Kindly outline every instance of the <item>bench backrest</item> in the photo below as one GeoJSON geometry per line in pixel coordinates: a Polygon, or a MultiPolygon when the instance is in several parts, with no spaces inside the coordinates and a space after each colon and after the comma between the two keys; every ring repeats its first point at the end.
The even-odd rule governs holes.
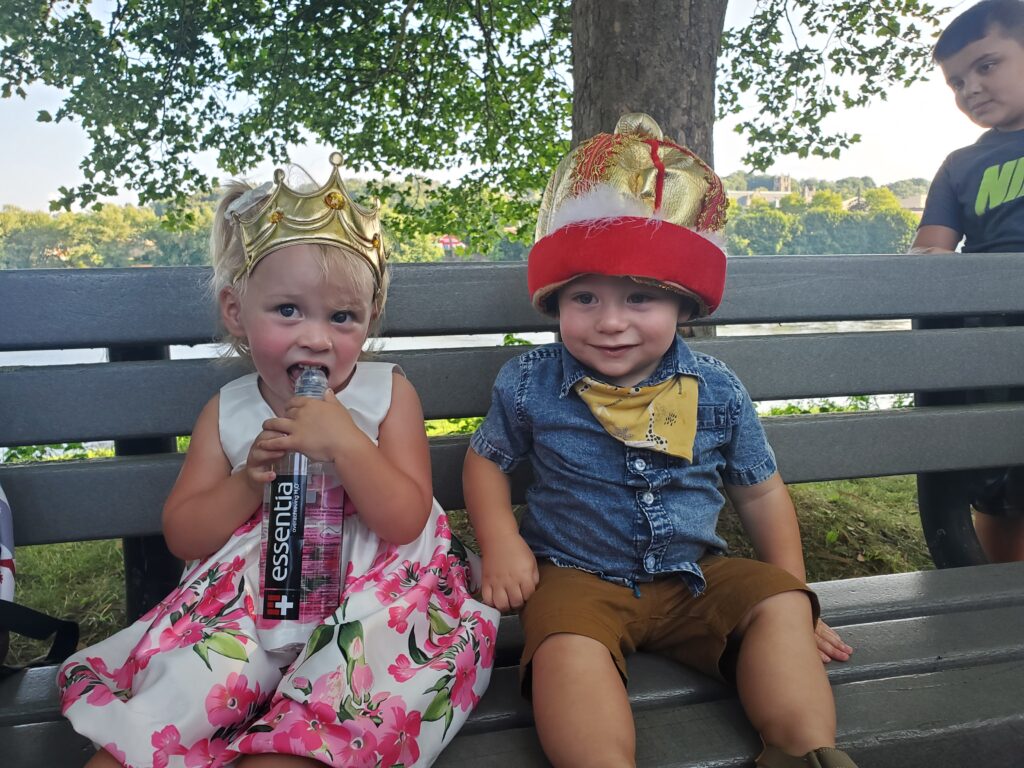
{"type": "MultiPolygon", "coordinates": [[[[187,435],[200,408],[219,386],[239,373],[238,366],[210,360],[166,360],[166,345],[206,343],[217,333],[213,304],[206,292],[206,268],[0,271],[0,351],[107,348],[114,363],[0,368],[0,446],[111,439],[128,454],[110,459],[0,467],[0,482],[12,502],[20,544],[149,535],[160,531],[160,509],[180,467],[180,455],[147,452],[146,446],[169,446],[168,436],[187,435]]],[[[1013,254],[984,255],[739,257],[730,259],[725,301],[714,317],[715,325],[960,316],[1024,312],[1024,256],[1013,254]]],[[[724,360],[737,372],[755,400],[952,390],[967,387],[1003,387],[1024,385],[1024,327],[720,337],[696,340],[692,346],[724,360]]],[[[775,417],[765,421],[784,479],[793,482],[1005,465],[1024,455],[1024,403],[981,406],[775,417]]],[[[553,324],[533,311],[525,294],[525,264],[470,264],[396,265],[384,330],[386,336],[433,336],[554,330],[553,324]]],[[[521,351],[515,347],[472,347],[388,352],[384,358],[400,363],[418,389],[428,418],[482,415],[488,407],[491,383],[502,362],[521,351]]],[[[436,497],[448,509],[461,507],[461,464],[467,437],[435,439],[432,448],[436,497]]]]}

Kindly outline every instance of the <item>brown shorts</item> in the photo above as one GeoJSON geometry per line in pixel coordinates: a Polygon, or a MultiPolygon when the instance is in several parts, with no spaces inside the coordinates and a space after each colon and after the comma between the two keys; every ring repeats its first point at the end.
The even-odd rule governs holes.
{"type": "Polygon", "coordinates": [[[748,611],[764,599],[791,590],[805,591],[811,600],[814,622],[819,616],[818,598],[807,586],[785,570],[760,561],[738,558],[707,556],[699,562],[707,583],[705,593],[695,598],[684,578],[671,574],[640,585],[640,598],[631,588],[608,582],[592,573],[541,562],[539,584],[520,613],[525,641],[520,667],[524,694],[530,695],[529,664],[538,647],[549,636],[563,632],[593,638],[607,647],[623,680],[628,680],[625,657],[637,650],[656,652],[723,681],[733,680],[735,649],[730,647],[730,636],[748,611]]]}

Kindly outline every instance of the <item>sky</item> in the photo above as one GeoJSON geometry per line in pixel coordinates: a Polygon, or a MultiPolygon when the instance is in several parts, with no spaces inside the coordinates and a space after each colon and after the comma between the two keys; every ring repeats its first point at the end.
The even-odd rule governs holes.
{"type": "MultiPolygon", "coordinates": [[[[937,70],[928,79],[908,88],[894,88],[887,101],[877,100],[865,108],[838,112],[827,121],[836,130],[862,134],[862,142],[844,151],[839,159],[780,157],[768,172],[798,178],[837,179],[850,176],[869,176],[879,185],[907,178],[931,178],[948,152],[975,141],[982,131],[956,109],[951,92],[937,70]]],[[[0,99],[0,145],[3,149],[4,172],[0,175],[0,206],[12,205],[29,210],[46,210],[50,200],[58,197],[58,187],[77,185],[84,179],[77,166],[90,145],[79,126],[69,122],[41,124],[34,119],[39,110],[57,111],[61,93],[48,87],[35,85],[29,88],[27,99],[0,99]]],[[[714,130],[714,168],[722,176],[744,169],[741,158],[746,150],[743,137],[731,131],[735,121],[719,121],[714,130]]],[[[324,168],[329,149],[313,145],[294,148],[290,160],[311,169],[324,168]]],[[[735,0],[730,3],[726,21],[727,28],[743,22],[754,0],[735,0]]],[[[270,178],[271,167],[253,169],[252,178],[270,178]]],[[[203,169],[212,175],[226,176],[209,162],[203,169]]],[[[131,195],[123,195],[112,202],[136,202],[131,195]]],[[[960,4],[947,21],[962,11],[967,4],[960,4]]]]}

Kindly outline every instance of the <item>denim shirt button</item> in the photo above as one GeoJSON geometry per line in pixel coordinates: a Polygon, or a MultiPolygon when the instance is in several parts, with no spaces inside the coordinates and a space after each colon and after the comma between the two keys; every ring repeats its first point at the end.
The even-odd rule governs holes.
{"type": "Polygon", "coordinates": [[[634,460],[633,464],[633,468],[637,471],[642,471],[646,469],[647,465],[644,459],[639,458],[634,460]]]}
{"type": "Polygon", "coordinates": [[[653,503],[655,499],[654,494],[648,491],[641,496],[641,500],[643,504],[649,505],[653,503]]]}
{"type": "Polygon", "coordinates": [[[645,567],[649,572],[653,572],[656,566],[655,558],[651,555],[648,555],[644,560],[645,567]]]}

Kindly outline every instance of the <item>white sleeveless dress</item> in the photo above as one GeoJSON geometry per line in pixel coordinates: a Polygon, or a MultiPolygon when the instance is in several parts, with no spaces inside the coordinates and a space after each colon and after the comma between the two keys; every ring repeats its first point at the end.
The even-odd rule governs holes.
{"type": "MultiPolygon", "coordinates": [[[[257,511],[216,554],[188,566],[178,588],[134,624],[105,640],[72,656],[62,667],[58,678],[63,712],[75,728],[128,766],[219,766],[231,764],[240,754],[277,753],[310,757],[330,766],[429,766],[461,726],[489,684],[499,613],[471,597],[467,553],[452,535],[445,514],[436,501],[420,538],[401,547],[383,541],[365,526],[354,509],[346,507],[343,562],[348,563],[341,607],[314,629],[301,651],[282,649],[270,629],[256,628],[259,582],[260,516],[257,511]]],[[[250,445],[273,413],[259,392],[255,373],[226,384],[220,394],[220,440],[235,472],[244,469],[250,445]]],[[[393,364],[360,362],[349,384],[337,395],[359,426],[374,442],[391,402],[393,364]]]]}

